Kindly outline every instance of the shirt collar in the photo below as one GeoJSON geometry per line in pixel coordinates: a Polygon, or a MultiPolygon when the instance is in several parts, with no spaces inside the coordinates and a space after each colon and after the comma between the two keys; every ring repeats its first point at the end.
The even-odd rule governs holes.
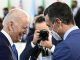
{"type": "Polygon", "coordinates": [[[13,42],[9,34],[7,33],[2,29],[1,32],[5,35],[9,42],[12,47],[13,43],[13,42]]]}
{"type": "Polygon", "coordinates": [[[63,39],[65,40],[69,33],[74,30],[79,29],[77,26],[74,26],[67,31],[66,32],[64,35],[63,39]]]}
{"type": "Polygon", "coordinates": [[[51,32],[53,37],[57,40],[62,40],[60,36],[55,32],[52,30],[51,32]]]}

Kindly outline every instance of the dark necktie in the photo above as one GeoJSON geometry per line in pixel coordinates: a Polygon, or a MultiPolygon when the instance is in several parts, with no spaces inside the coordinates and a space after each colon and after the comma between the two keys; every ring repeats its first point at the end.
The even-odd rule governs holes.
{"type": "Polygon", "coordinates": [[[17,59],[18,60],[18,53],[16,48],[14,44],[12,46],[12,50],[15,55],[17,59]]]}
{"type": "Polygon", "coordinates": [[[49,52],[47,48],[43,49],[42,50],[42,55],[43,57],[48,56],[49,56],[49,52]]]}

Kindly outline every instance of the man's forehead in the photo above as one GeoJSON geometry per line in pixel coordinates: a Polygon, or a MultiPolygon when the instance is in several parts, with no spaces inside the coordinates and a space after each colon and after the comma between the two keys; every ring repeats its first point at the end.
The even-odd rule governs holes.
{"type": "Polygon", "coordinates": [[[43,23],[37,23],[35,24],[35,28],[43,28],[47,27],[47,26],[46,22],[41,22],[43,23]]]}

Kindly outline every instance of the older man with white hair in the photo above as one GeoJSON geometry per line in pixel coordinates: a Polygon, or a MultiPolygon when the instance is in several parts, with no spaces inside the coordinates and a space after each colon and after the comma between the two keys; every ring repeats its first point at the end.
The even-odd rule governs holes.
{"type": "Polygon", "coordinates": [[[20,9],[14,8],[16,9],[12,9],[7,15],[4,19],[3,22],[3,28],[0,33],[0,60],[18,60],[17,56],[18,58],[18,55],[16,49],[14,50],[15,45],[12,43],[16,42],[20,41],[20,40],[24,33],[26,33],[29,23],[29,15],[24,11],[20,9]]]}

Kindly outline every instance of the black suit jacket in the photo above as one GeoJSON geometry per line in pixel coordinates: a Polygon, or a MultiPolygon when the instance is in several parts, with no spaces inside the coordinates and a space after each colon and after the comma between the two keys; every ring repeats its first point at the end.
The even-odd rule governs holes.
{"type": "Polygon", "coordinates": [[[26,42],[27,42],[26,46],[24,50],[20,56],[20,60],[29,60],[29,58],[32,60],[36,60],[38,56],[41,51],[41,48],[37,45],[33,48],[32,49],[31,42],[33,39],[33,35],[26,37],[26,42]]]}
{"type": "Polygon", "coordinates": [[[1,32],[0,33],[0,60],[17,60],[13,52],[12,51],[10,44],[8,40],[5,35],[1,32]]]}

